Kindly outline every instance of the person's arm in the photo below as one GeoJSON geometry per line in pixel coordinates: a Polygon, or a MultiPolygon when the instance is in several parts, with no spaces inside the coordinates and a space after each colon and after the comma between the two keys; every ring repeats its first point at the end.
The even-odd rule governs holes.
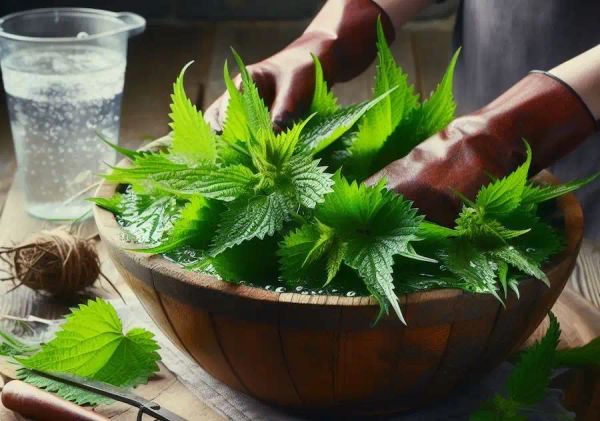
{"type": "Polygon", "coordinates": [[[433,0],[372,0],[376,3],[383,9],[389,18],[395,30],[399,30],[402,26],[414,17],[428,5],[433,0]]]}
{"type": "MultiPolygon", "coordinates": [[[[388,41],[394,40],[394,31],[392,23],[385,10],[372,0],[329,0],[323,7],[301,36],[279,52],[264,60],[247,67],[271,111],[272,119],[276,127],[282,128],[306,111],[312,98],[314,87],[314,68],[311,53],[318,57],[322,64],[325,78],[330,85],[352,79],[366,69],[376,56],[376,22],[380,16],[388,41]]],[[[429,0],[395,0],[398,4],[393,10],[394,22],[403,22],[413,17],[418,11],[417,5],[426,5],[429,0]]],[[[220,129],[225,116],[228,97],[225,93],[208,108],[205,117],[215,129],[220,129]]],[[[386,0],[386,7],[395,1],[386,0]]]]}
{"type": "Polygon", "coordinates": [[[553,164],[571,152],[598,129],[596,121],[600,112],[600,48],[595,48],[548,72],[533,71],[492,102],[476,112],[457,118],[442,131],[423,142],[403,158],[393,162],[368,179],[366,183],[375,183],[383,177],[387,178],[389,188],[414,201],[416,205],[430,220],[451,226],[462,204],[454,192],[458,191],[468,198],[473,198],[481,186],[489,182],[489,176],[502,177],[516,169],[525,159],[525,139],[531,147],[533,154],[531,169],[532,175],[553,164]]]}
{"type": "Polygon", "coordinates": [[[575,90],[585,103],[596,120],[600,119],[600,45],[595,47],[556,67],[550,70],[549,73],[559,78],[575,90]]]}

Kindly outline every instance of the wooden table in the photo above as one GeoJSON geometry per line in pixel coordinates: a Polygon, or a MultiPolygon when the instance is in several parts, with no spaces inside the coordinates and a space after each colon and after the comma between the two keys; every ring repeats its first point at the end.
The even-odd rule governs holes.
{"type": "MultiPolygon", "coordinates": [[[[124,97],[121,136],[121,144],[134,149],[143,142],[162,136],[167,132],[169,97],[172,83],[182,66],[191,59],[197,60],[185,77],[188,95],[205,108],[223,91],[222,74],[223,61],[229,54],[229,47],[234,46],[249,64],[278,50],[298,35],[307,23],[303,21],[282,22],[236,23],[169,25],[150,25],[144,35],[131,41],[124,97]]],[[[420,93],[426,95],[433,89],[443,73],[449,58],[452,20],[421,24],[411,24],[399,34],[393,48],[399,61],[420,93]]],[[[12,185],[15,163],[4,98],[0,98],[0,210],[5,203],[0,225],[0,245],[21,241],[29,234],[46,227],[46,223],[28,216],[23,211],[22,192],[18,185],[12,185]]],[[[192,394],[166,368],[162,367],[160,373],[147,385],[137,388],[140,394],[164,404],[190,420],[212,420],[221,418],[192,394]]],[[[0,314],[21,315],[33,314],[49,318],[59,317],[65,313],[65,307],[36,294],[24,287],[0,297],[0,314]]],[[[600,282],[585,282],[591,280],[600,280],[600,249],[587,242],[572,284],[573,288],[600,307],[600,282]]],[[[354,81],[336,86],[334,90],[344,104],[368,97],[372,86],[374,71],[373,66],[354,81]]],[[[120,403],[99,408],[101,412],[116,420],[135,420],[135,411],[120,403]]],[[[104,272],[114,281],[125,297],[133,293],[122,281],[100,247],[104,272]]],[[[21,419],[0,407],[0,419],[4,421],[21,419]]],[[[11,285],[0,285],[0,290],[6,290],[11,285]]],[[[99,294],[109,294],[108,290],[100,290],[99,294]]]]}

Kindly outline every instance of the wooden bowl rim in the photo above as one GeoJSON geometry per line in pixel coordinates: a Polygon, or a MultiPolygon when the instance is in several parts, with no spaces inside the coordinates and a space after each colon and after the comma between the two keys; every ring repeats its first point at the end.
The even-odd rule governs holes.
{"type": "MultiPolygon", "coordinates": [[[[251,300],[339,307],[355,306],[370,307],[379,305],[374,298],[366,296],[306,295],[295,292],[278,292],[258,287],[230,283],[211,275],[190,271],[160,255],[151,255],[126,248],[132,244],[124,241],[121,236],[122,230],[115,217],[111,212],[94,205],[94,216],[101,238],[119,248],[133,260],[147,269],[191,286],[205,288],[221,293],[251,300]]],[[[558,207],[564,216],[564,224],[566,236],[566,248],[545,265],[544,272],[549,273],[559,266],[574,253],[576,253],[583,237],[583,218],[582,209],[574,194],[570,193],[557,198],[558,207]]],[[[469,293],[463,290],[446,288],[398,295],[402,305],[443,300],[452,300],[469,293]]],[[[96,192],[96,197],[111,198],[117,190],[119,185],[102,180],[96,192]]],[[[554,184],[558,183],[558,179],[547,170],[543,170],[535,177],[543,182],[554,184]]],[[[164,146],[169,140],[167,136],[153,142],[140,149],[151,150],[164,146]]],[[[130,159],[125,158],[118,163],[117,167],[127,167],[131,165],[130,159]]],[[[541,282],[532,277],[521,282],[541,282]]]]}

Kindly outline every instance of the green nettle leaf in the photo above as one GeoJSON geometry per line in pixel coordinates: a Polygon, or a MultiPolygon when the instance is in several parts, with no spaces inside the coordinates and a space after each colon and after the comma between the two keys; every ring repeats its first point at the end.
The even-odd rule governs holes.
{"type": "Polygon", "coordinates": [[[317,222],[314,224],[306,224],[288,234],[283,240],[278,253],[280,257],[281,267],[281,272],[285,280],[292,283],[306,281],[310,281],[316,285],[325,283],[328,277],[326,262],[324,258],[332,247],[333,241],[333,230],[326,226],[317,222]]]}
{"type": "Polygon", "coordinates": [[[405,115],[402,121],[395,128],[378,153],[375,162],[376,169],[381,168],[397,159],[404,157],[416,146],[426,139],[435,134],[447,126],[453,120],[456,107],[452,93],[452,85],[454,69],[461,50],[457,50],[452,58],[442,81],[431,95],[424,103],[416,105],[412,111],[405,115]]]}
{"type": "Polygon", "coordinates": [[[418,105],[418,95],[414,94],[414,87],[408,84],[407,76],[397,64],[388,46],[380,20],[378,20],[377,29],[378,64],[375,80],[374,97],[384,94],[396,86],[396,89],[369,110],[359,124],[359,128],[349,149],[350,155],[346,162],[350,172],[358,179],[364,179],[374,172],[374,163],[375,159],[389,137],[403,120],[415,110],[418,105]]]}
{"type": "Polygon", "coordinates": [[[463,239],[458,239],[440,253],[439,258],[447,269],[464,282],[464,289],[474,292],[483,293],[490,293],[497,297],[497,291],[496,282],[497,276],[496,272],[497,268],[497,264],[491,260],[470,242],[463,239]]]}
{"type": "Polygon", "coordinates": [[[116,215],[121,214],[122,210],[122,201],[123,201],[121,193],[116,193],[110,198],[94,197],[87,199],[100,207],[107,210],[116,215]]]}
{"type": "Polygon", "coordinates": [[[525,273],[543,281],[549,285],[549,282],[545,274],[539,266],[539,263],[532,260],[527,256],[526,252],[519,250],[513,246],[505,246],[491,252],[492,255],[525,273]]]}
{"type": "Polygon", "coordinates": [[[297,202],[306,208],[312,209],[319,203],[323,202],[325,195],[332,191],[333,180],[331,174],[326,173],[326,167],[319,166],[319,161],[304,155],[300,154],[293,157],[290,161],[285,173],[289,176],[297,202]]]}
{"type": "Polygon", "coordinates": [[[491,400],[485,403],[482,408],[471,416],[470,421],[491,419],[506,420],[527,419],[524,414],[544,398],[549,383],[560,335],[560,327],[554,315],[550,313],[550,325],[543,339],[523,352],[519,361],[511,373],[507,381],[507,396],[497,395],[491,400]]]}
{"type": "Polygon", "coordinates": [[[171,150],[174,154],[181,156],[192,163],[204,161],[210,163],[215,163],[217,151],[216,152],[217,137],[196,107],[187,96],[184,89],[184,73],[193,62],[189,62],[182,70],[173,87],[171,110],[170,116],[171,120],[170,126],[173,131],[171,150]]]}
{"type": "Polygon", "coordinates": [[[454,117],[456,109],[456,104],[454,100],[452,91],[454,71],[461,49],[459,48],[454,54],[446,71],[441,81],[427,100],[423,103],[418,112],[420,115],[420,124],[419,129],[422,134],[426,138],[444,129],[454,117]]]}
{"type": "MultiPolygon", "coordinates": [[[[454,227],[444,227],[422,219],[409,201],[385,188],[385,180],[372,187],[357,183],[389,163],[408,154],[417,144],[444,128],[453,119],[456,107],[452,93],[453,75],[459,52],[455,53],[441,82],[427,100],[420,102],[402,69],[396,64],[379,21],[377,28],[377,68],[372,100],[341,108],[327,85],[320,62],[314,55],[315,87],[308,114],[283,132],[274,133],[269,111],[241,58],[233,51],[241,76],[241,86],[236,86],[225,62],[223,74],[229,97],[222,135],[215,134],[184,92],[185,66],[174,85],[171,110],[172,145],[159,151],[131,151],[103,140],[131,161],[127,168],[114,168],[105,180],[127,186],[112,198],[93,198],[94,203],[114,213],[126,235],[152,253],[165,253],[189,269],[212,274],[230,282],[272,283],[281,282],[293,288],[303,285],[321,289],[372,294],[380,304],[380,317],[391,309],[402,319],[397,294],[441,288],[457,288],[471,292],[492,294],[502,302],[512,290],[518,297],[520,281],[530,277],[546,280],[541,266],[563,246],[561,234],[550,225],[549,207],[538,205],[594,181],[600,174],[560,186],[539,186],[527,181],[532,152],[526,143],[526,160],[516,171],[481,188],[475,200],[466,199],[454,227]]],[[[493,404],[514,412],[515,400],[501,397],[493,404]]]]}
{"type": "Polygon", "coordinates": [[[600,366],[600,336],[583,346],[575,348],[558,350],[557,351],[554,358],[554,366],[559,367],[578,367],[582,368],[596,366],[600,366]]]}
{"type": "Polygon", "coordinates": [[[333,280],[340,269],[343,262],[357,271],[369,292],[377,299],[381,306],[380,317],[387,312],[390,304],[399,318],[403,319],[394,289],[392,274],[394,261],[394,256],[400,255],[412,258],[429,260],[416,254],[410,243],[418,240],[417,234],[421,220],[409,203],[400,196],[386,190],[384,181],[371,187],[354,182],[350,183],[338,173],[334,180],[333,192],[325,196],[325,201],[316,208],[315,219],[285,237],[280,246],[279,256],[284,277],[292,280],[329,283],[333,280]]]}
{"type": "Polygon", "coordinates": [[[158,173],[148,177],[148,181],[158,192],[166,192],[182,199],[186,199],[194,195],[200,194],[205,197],[227,202],[252,193],[254,185],[258,182],[258,177],[247,167],[243,165],[232,165],[218,168],[200,167],[178,171],[174,173],[158,173]]]}
{"type": "Polygon", "coordinates": [[[113,143],[105,136],[100,132],[96,132],[96,135],[106,144],[117,152],[128,158],[132,160],[141,156],[149,152],[140,151],[136,151],[125,148],[113,143]]]}
{"type": "Polygon", "coordinates": [[[28,356],[33,354],[39,351],[40,346],[36,344],[29,344],[22,341],[8,332],[4,332],[0,330],[0,356],[6,357],[21,356],[28,356]]]}
{"type": "Polygon", "coordinates": [[[234,143],[240,141],[248,141],[250,138],[250,131],[248,126],[246,113],[241,93],[237,88],[231,78],[226,60],[224,67],[224,78],[229,98],[226,115],[223,127],[222,139],[230,143],[234,143]]]}
{"type": "Polygon", "coordinates": [[[106,403],[106,398],[36,375],[29,370],[52,371],[72,374],[108,383],[116,386],[129,387],[148,382],[148,378],[159,370],[157,363],[160,358],[157,352],[158,348],[152,333],[140,328],[135,328],[124,334],[122,323],[113,307],[101,298],[81,305],[69,315],[54,339],[42,346],[40,351],[28,357],[16,357],[17,361],[25,368],[18,371],[19,378],[36,386],[44,388],[79,404],[91,404],[106,403]]]}
{"type": "Polygon", "coordinates": [[[171,229],[179,213],[180,209],[174,197],[161,197],[157,198],[138,196],[130,193],[124,196],[123,210],[118,218],[129,240],[143,244],[154,244],[160,241],[165,233],[171,229]]]}
{"type": "Polygon", "coordinates": [[[339,109],[339,106],[335,97],[330,91],[324,78],[323,70],[319,59],[314,55],[312,55],[315,66],[315,88],[309,111],[310,114],[316,113],[322,116],[331,115],[339,109]]]}
{"type": "MultiPolygon", "coordinates": [[[[480,409],[471,415],[470,421],[505,420],[526,420],[528,413],[544,414],[535,406],[544,399],[550,381],[553,367],[588,367],[600,364],[600,338],[596,338],[586,345],[570,349],[557,350],[561,331],[558,321],[554,315],[549,313],[550,324],[544,338],[523,352],[519,361],[514,368],[507,381],[505,395],[497,394],[491,399],[485,402],[480,409]]],[[[548,412],[548,416],[554,415],[548,412]]]]}
{"type": "Polygon", "coordinates": [[[253,81],[242,60],[235,50],[232,51],[240,71],[242,79],[242,88],[243,92],[241,96],[241,100],[245,113],[247,126],[251,136],[250,140],[263,142],[270,138],[274,137],[269,112],[263,100],[260,96],[256,85],[253,81]]]}
{"type": "Polygon", "coordinates": [[[165,253],[186,245],[198,250],[206,249],[210,243],[213,234],[216,229],[222,207],[215,202],[208,201],[201,196],[197,195],[191,197],[188,203],[184,206],[172,227],[164,236],[157,246],[141,250],[150,253],[165,253]]]}
{"type": "Polygon", "coordinates": [[[370,109],[385,98],[391,91],[388,91],[370,101],[363,102],[350,106],[341,108],[325,117],[315,116],[307,126],[305,131],[301,137],[300,141],[304,148],[316,154],[322,151],[331,145],[355,125],[356,122],[370,109]]]}
{"type": "Polygon", "coordinates": [[[496,216],[501,215],[505,215],[515,210],[521,203],[522,197],[526,184],[532,156],[531,148],[526,142],[526,161],[513,172],[509,175],[501,179],[497,180],[482,188],[477,195],[475,203],[478,207],[482,208],[485,214],[496,216]]]}
{"type": "Polygon", "coordinates": [[[284,223],[290,220],[294,202],[290,198],[279,192],[274,192],[267,195],[258,195],[239,203],[235,202],[222,214],[220,223],[209,254],[215,256],[229,248],[255,238],[263,239],[267,236],[271,236],[282,229],[284,223]]]}
{"type": "Polygon", "coordinates": [[[600,176],[600,171],[588,177],[563,184],[557,185],[546,185],[544,186],[528,185],[524,188],[522,199],[523,204],[536,204],[550,200],[561,196],[579,189],[584,186],[594,181],[600,176]]]}

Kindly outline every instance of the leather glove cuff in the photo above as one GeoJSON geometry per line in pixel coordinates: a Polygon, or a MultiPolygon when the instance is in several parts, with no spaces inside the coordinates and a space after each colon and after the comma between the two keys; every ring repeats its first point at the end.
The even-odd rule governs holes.
{"type": "Polygon", "coordinates": [[[597,130],[597,124],[592,114],[578,94],[568,85],[557,77],[546,72],[533,71],[494,101],[475,113],[485,120],[488,130],[492,131],[495,138],[513,143],[513,151],[519,151],[521,155],[524,149],[520,139],[524,139],[531,145],[533,153],[532,172],[537,172],[551,165],[568,154],[597,130]]]}

